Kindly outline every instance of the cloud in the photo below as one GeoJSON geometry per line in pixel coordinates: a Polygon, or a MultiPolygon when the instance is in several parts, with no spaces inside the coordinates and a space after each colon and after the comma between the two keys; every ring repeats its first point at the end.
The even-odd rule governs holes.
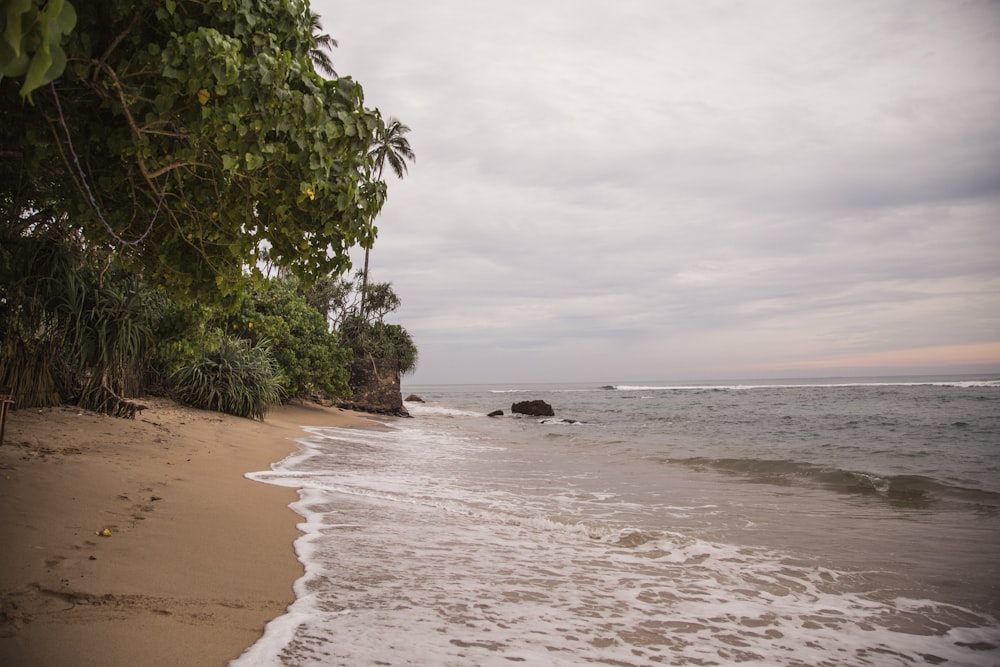
{"type": "MultiPolygon", "coordinates": [[[[338,71],[363,83],[367,103],[408,123],[417,160],[404,181],[392,181],[371,263],[374,278],[392,281],[405,303],[396,318],[410,330],[422,352],[415,382],[540,381],[663,379],[823,366],[834,359],[905,358],[900,350],[939,350],[995,343],[1000,334],[1000,169],[1000,4],[986,0],[950,3],[884,0],[864,4],[816,2],[597,2],[593,0],[411,3],[320,0],[313,5],[340,46],[333,54],[338,71]]],[[[982,367],[996,369],[995,358],[982,357],[982,367]]]]}

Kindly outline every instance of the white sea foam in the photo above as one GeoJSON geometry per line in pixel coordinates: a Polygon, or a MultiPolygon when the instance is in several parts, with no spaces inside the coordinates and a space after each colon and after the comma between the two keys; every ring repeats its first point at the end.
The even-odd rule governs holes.
{"type": "MultiPolygon", "coordinates": [[[[1000,664],[1000,625],[993,617],[938,599],[878,558],[861,567],[844,565],[826,552],[749,546],[725,536],[774,530],[774,521],[756,505],[773,504],[789,532],[803,529],[789,512],[808,500],[804,516],[815,524],[830,507],[846,506],[843,527],[866,539],[873,537],[856,526],[872,508],[838,495],[833,506],[823,491],[746,484],[687,469],[667,475],[673,420],[649,421],[660,429],[648,450],[605,429],[550,428],[533,420],[474,419],[482,414],[416,403],[413,420],[401,420],[387,430],[309,429],[298,453],[252,478],[301,489],[295,509],[304,517],[296,549],[306,573],[295,585],[296,601],[234,665],[495,665],[676,664],[827,665],[1000,664]]],[[[743,432],[742,413],[720,414],[717,393],[697,403],[662,408],[687,426],[696,407],[706,410],[705,425],[728,419],[743,432]]],[[[946,418],[942,432],[966,438],[977,420],[963,417],[972,427],[955,430],[946,418]]],[[[844,533],[831,530],[831,545],[848,540],[844,533]]],[[[881,493],[859,496],[888,506],[881,493]]],[[[878,514],[878,530],[890,525],[885,514],[878,514]]],[[[757,403],[746,413],[760,421],[757,403]]],[[[729,394],[745,402],[756,394],[729,394]]],[[[796,428],[816,429],[815,420],[796,428]]],[[[761,462],[759,450],[747,460],[761,462]]]]}
{"type": "Polygon", "coordinates": [[[588,425],[584,421],[558,418],[545,418],[538,420],[538,423],[546,425],[567,426],[584,426],[588,425]]]}
{"type": "Polygon", "coordinates": [[[406,405],[407,410],[412,416],[433,415],[458,417],[469,416],[483,416],[484,413],[458,409],[436,405],[430,405],[425,403],[409,402],[406,405]]]}
{"type": "Polygon", "coordinates": [[[501,389],[491,389],[487,391],[492,394],[500,394],[535,393],[579,393],[595,391],[598,388],[590,387],[578,387],[574,388],[560,387],[556,387],[544,385],[527,388],[501,389]]]}
{"type": "MultiPolygon", "coordinates": [[[[700,538],[663,527],[685,514],[726,519],[719,504],[656,505],[651,495],[636,501],[629,486],[604,488],[587,460],[552,458],[537,442],[497,444],[476,433],[453,428],[455,415],[426,411],[424,419],[406,420],[389,430],[310,429],[300,451],[253,479],[300,488],[300,500],[292,506],[304,517],[296,549],[306,573],[295,585],[296,601],[234,665],[508,665],[512,662],[552,665],[616,664],[905,665],[934,663],[988,665],[1000,663],[1000,629],[995,619],[954,605],[884,591],[879,573],[834,568],[818,558],[700,538]]],[[[596,466],[622,466],[626,463],[595,456],[596,466]]]]}
{"type": "Polygon", "coordinates": [[[635,532],[599,537],[554,524],[493,523],[483,516],[443,515],[422,503],[381,503],[340,497],[331,509],[327,493],[306,490],[296,508],[308,515],[298,549],[308,571],[296,585],[297,600],[286,615],[270,623],[263,638],[236,665],[342,665],[365,664],[424,665],[506,664],[512,661],[560,665],[599,663],[638,665],[665,658],[674,664],[753,664],[904,665],[930,655],[959,664],[989,664],[997,652],[974,652],[967,645],[997,642],[996,631],[980,627],[984,619],[956,608],[954,628],[928,621],[928,613],[940,612],[932,601],[876,600],[851,592],[850,575],[800,563],[766,551],[736,548],[672,535],[651,536],[635,532]],[[341,521],[341,516],[364,517],[361,521],[341,521]]]}

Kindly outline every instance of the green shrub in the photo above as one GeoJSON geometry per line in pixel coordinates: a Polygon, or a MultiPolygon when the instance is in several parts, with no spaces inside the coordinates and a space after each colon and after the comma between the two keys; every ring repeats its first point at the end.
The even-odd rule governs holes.
{"type": "Polygon", "coordinates": [[[226,333],[256,342],[266,340],[274,358],[286,379],[289,396],[306,396],[320,391],[328,396],[350,394],[346,364],[351,354],[339,347],[337,334],[330,332],[323,315],[314,307],[310,306],[295,279],[272,279],[249,291],[239,310],[226,319],[223,324],[226,333]]]}
{"type": "Polygon", "coordinates": [[[341,332],[343,343],[351,349],[357,359],[390,360],[397,362],[399,372],[404,375],[416,369],[418,355],[417,349],[409,333],[401,325],[389,324],[380,321],[366,322],[356,318],[350,318],[343,324],[341,332]]]}
{"type": "Polygon", "coordinates": [[[415,371],[418,359],[418,351],[409,333],[401,326],[384,322],[385,316],[399,308],[401,301],[389,282],[373,282],[368,284],[364,312],[360,313],[359,298],[353,298],[360,292],[363,275],[359,274],[354,284],[340,280],[339,290],[330,290],[328,309],[332,311],[340,337],[340,344],[351,352],[355,359],[368,359],[373,365],[377,361],[393,361],[402,375],[415,371]]]}
{"type": "Polygon", "coordinates": [[[133,418],[137,407],[125,397],[141,395],[145,388],[145,376],[155,343],[155,331],[164,302],[161,295],[145,286],[137,279],[111,270],[104,278],[103,286],[97,281],[75,297],[62,300],[58,306],[58,313],[65,323],[64,343],[67,374],[76,393],[75,402],[80,407],[109,415],[133,418]]]}
{"type": "Polygon", "coordinates": [[[52,405],[67,401],[83,408],[121,417],[133,417],[138,407],[127,398],[143,394],[148,366],[151,360],[164,301],[161,295],[136,278],[111,267],[102,248],[85,246],[71,227],[55,224],[20,225],[0,215],[0,385],[15,394],[19,408],[52,405]]]}
{"type": "Polygon", "coordinates": [[[194,407],[226,413],[236,416],[263,419],[268,409],[280,402],[284,388],[284,380],[272,355],[266,344],[253,344],[247,340],[224,335],[217,350],[206,354],[196,362],[182,366],[172,374],[171,379],[175,395],[179,401],[194,407]]]}

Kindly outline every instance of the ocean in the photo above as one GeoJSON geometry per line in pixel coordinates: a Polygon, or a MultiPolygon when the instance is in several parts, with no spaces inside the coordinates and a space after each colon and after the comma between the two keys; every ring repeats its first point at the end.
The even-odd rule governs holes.
{"type": "Polygon", "coordinates": [[[308,428],[299,452],[250,478],[300,489],[295,509],[305,518],[296,549],[306,573],[295,585],[297,600],[234,665],[796,665],[1000,665],[1000,375],[986,376],[676,383],[404,386],[425,401],[406,403],[413,419],[384,420],[384,427],[369,429],[308,428]],[[554,406],[555,418],[511,416],[512,402],[539,398],[554,406]],[[499,408],[504,417],[484,416],[499,408]]]}

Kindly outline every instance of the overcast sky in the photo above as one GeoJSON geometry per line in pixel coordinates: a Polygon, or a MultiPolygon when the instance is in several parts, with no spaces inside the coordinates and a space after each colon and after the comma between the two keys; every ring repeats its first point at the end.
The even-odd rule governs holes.
{"type": "Polygon", "coordinates": [[[404,181],[392,179],[371,261],[372,279],[391,281],[404,304],[390,319],[407,327],[420,349],[420,366],[406,384],[672,380],[1000,370],[1000,2],[951,0],[716,1],[712,0],[312,0],[326,31],[340,43],[332,54],[337,72],[363,84],[367,105],[407,123],[416,159],[404,181]]]}

